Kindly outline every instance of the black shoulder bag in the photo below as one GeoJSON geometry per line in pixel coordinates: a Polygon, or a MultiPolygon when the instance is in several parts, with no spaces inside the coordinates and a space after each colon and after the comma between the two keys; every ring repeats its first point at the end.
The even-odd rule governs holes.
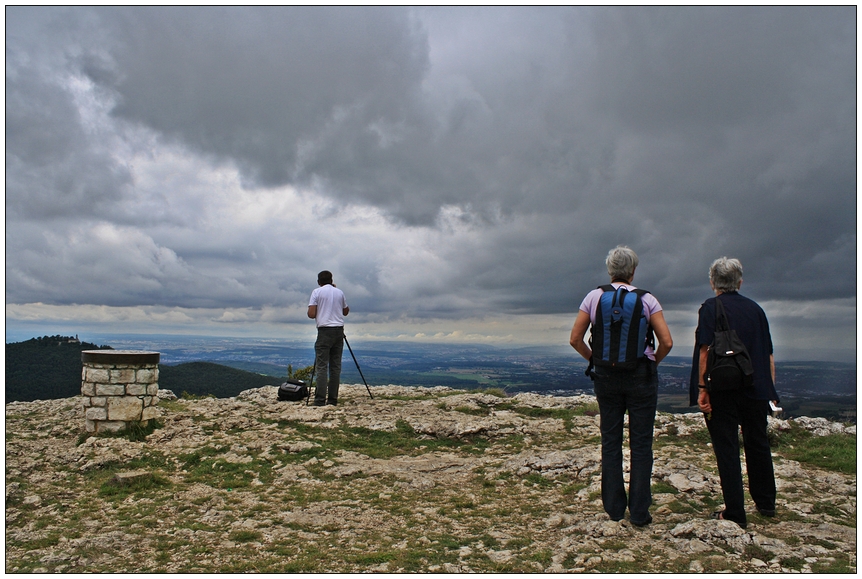
{"type": "Polygon", "coordinates": [[[753,368],[750,356],[745,346],[734,330],[730,329],[722,301],[717,297],[715,301],[716,315],[714,338],[713,343],[709,346],[707,356],[706,381],[706,388],[708,392],[714,392],[745,389],[753,387],[753,368]]]}

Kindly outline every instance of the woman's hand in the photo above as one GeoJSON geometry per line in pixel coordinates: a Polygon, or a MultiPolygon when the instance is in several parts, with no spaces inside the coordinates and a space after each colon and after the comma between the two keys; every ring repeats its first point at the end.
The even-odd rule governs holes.
{"type": "Polygon", "coordinates": [[[707,413],[711,413],[712,410],[710,400],[709,393],[703,388],[699,388],[698,403],[699,408],[702,412],[707,413]]]}

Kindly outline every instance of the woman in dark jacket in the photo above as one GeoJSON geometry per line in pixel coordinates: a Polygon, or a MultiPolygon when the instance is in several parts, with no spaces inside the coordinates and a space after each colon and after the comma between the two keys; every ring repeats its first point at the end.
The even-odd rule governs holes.
{"type": "Polygon", "coordinates": [[[739,452],[739,432],[741,428],[749,483],[749,490],[759,513],[765,516],[774,516],[776,492],[771,451],[767,434],[767,416],[771,412],[769,402],[779,400],[774,386],[775,370],[772,342],[766,315],[756,302],[737,293],[742,282],[742,266],[739,260],[723,257],[714,261],[709,270],[710,285],[717,296],[705,301],[700,308],[696,335],[689,403],[696,404],[704,414],[716,457],[725,505],[724,510],[713,512],[712,518],[732,520],[744,528],[747,522],[744,506],[744,494],[739,452]],[[721,300],[730,328],[736,331],[749,353],[754,371],[752,388],[709,393],[705,386],[707,353],[715,332],[716,300],[721,300]]]}

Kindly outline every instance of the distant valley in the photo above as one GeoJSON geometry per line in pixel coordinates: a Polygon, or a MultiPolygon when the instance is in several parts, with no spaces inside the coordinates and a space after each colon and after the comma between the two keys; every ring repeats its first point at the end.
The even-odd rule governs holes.
{"type": "MultiPolygon", "coordinates": [[[[350,345],[369,385],[446,386],[465,389],[500,388],[510,393],[531,392],[562,395],[592,392],[592,382],[584,374],[587,365],[573,352],[564,347],[499,347],[483,345],[452,345],[403,342],[364,342],[351,340],[350,345]]],[[[161,353],[160,387],[197,395],[212,394],[218,397],[234,396],[243,389],[279,383],[286,377],[288,363],[296,370],[313,364],[313,344],[262,339],[177,336],[105,336],[100,339],[115,349],[155,350],[161,353]],[[189,366],[200,361],[211,364],[189,366]],[[217,365],[230,367],[221,371],[217,365]]],[[[778,362],[778,389],[786,416],[819,416],[846,422],[856,422],[856,364],[816,362],[778,362]]],[[[694,412],[696,408],[688,406],[688,387],[691,358],[670,356],[660,367],[659,409],[668,412],[694,412]]],[[[361,383],[361,379],[349,350],[344,349],[342,382],[361,383]]],[[[7,344],[7,401],[10,400],[9,353],[11,344],[7,344]]],[[[80,358],[78,354],[77,376],[80,372],[80,358]]]]}

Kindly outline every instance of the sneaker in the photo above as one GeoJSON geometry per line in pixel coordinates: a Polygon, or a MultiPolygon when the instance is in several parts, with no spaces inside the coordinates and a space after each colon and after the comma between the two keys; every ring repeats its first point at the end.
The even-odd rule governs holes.
{"type": "Polygon", "coordinates": [[[775,509],[768,509],[757,507],[757,510],[762,516],[767,517],[774,517],[776,513],[775,509]]]}

